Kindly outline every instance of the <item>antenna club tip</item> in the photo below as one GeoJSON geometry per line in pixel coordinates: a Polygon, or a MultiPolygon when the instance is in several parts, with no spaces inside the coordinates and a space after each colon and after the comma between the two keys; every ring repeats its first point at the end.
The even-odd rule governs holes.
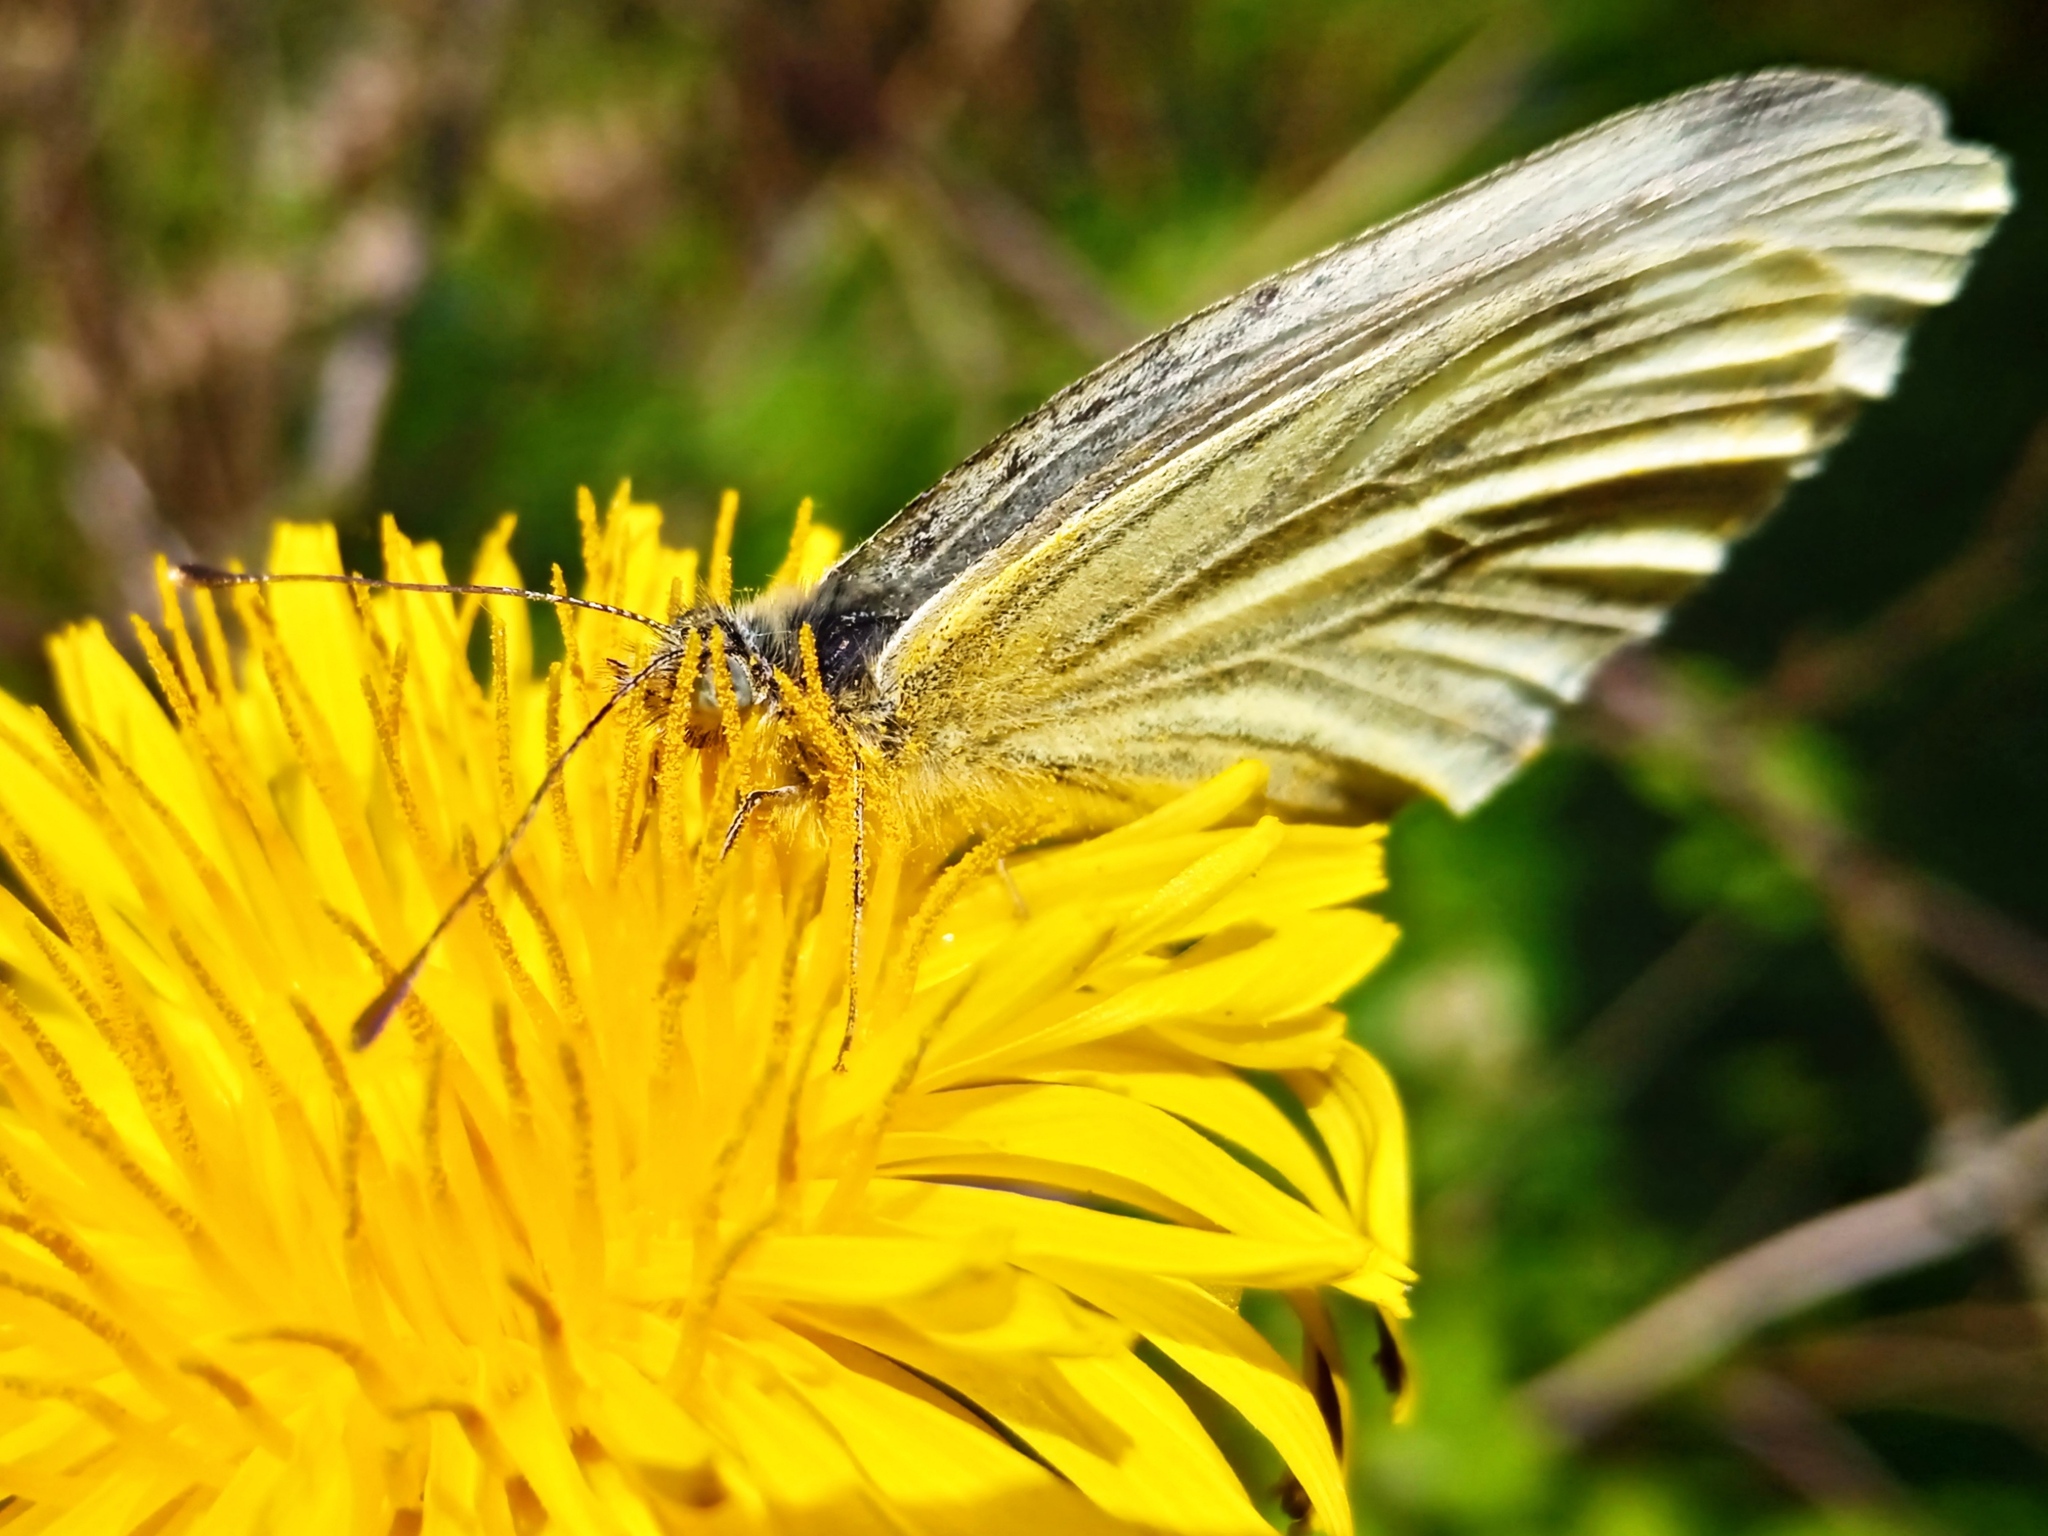
{"type": "Polygon", "coordinates": [[[368,1049],[379,1037],[410,995],[440,932],[438,928],[434,935],[405,968],[393,976],[353,1022],[350,1032],[350,1048],[359,1052],[368,1049]]]}
{"type": "Polygon", "coordinates": [[[232,584],[236,579],[233,573],[211,566],[199,563],[172,563],[169,567],[169,577],[174,586],[211,587],[232,584]]]}
{"type": "Polygon", "coordinates": [[[405,994],[401,993],[395,996],[381,996],[363,1011],[353,1023],[350,1032],[350,1048],[357,1052],[365,1051],[376,1042],[402,1002],[405,994]]]}

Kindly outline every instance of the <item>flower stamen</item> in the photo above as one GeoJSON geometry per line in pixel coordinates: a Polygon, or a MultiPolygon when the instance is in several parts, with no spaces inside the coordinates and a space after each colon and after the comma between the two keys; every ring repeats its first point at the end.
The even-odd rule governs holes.
{"type": "Polygon", "coordinates": [[[730,604],[733,594],[732,547],[740,498],[736,490],[728,489],[722,493],[714,528],[707,592],[709,602],[715,606],[730,604]]]}

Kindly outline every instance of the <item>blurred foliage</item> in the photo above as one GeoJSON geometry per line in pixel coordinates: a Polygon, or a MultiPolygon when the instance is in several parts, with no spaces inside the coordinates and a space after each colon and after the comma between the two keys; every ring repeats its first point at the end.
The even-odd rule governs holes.
{"type": "MultiPolygon", "coordinates": [[[[13,688],[44,693],[37,636],[67,615],[140,603],[157,550],[251,555],[273,516],[335,517],[357,562],[374,567],[379,512],[466,557],[502,509],[517,508],[528,575],[574,561],[573,488],[629,477],[691,538],[726,484],[746,496],[740,567],[763,575],[800,495],[858,535],[1007,420],[1142,331],[1480,169],[1611,111],[1723,72],[1777,62],[1834,63],[1924,82],[1947,95],[1961,130],[2013,156],[2022,202],[1960,303],[1926,324],[1904,385],[1679,623],[1671,647],[1710,661],[1658,673],[1659,697],[1708,723],[1657,737],[1590,713],[1574,740],[1468,822],[1419,806],[1396,829],[1391,909],[1408,931],[1397,960],[1357,1001],[1358,1031],[1395,1066],[1412,1103],[1419,1189],[1418,1419],[1387,1427],[1360,1371],[1359,1501],[1368,1531],[1665,1535],[2048,1530],[2048,1362],[2029,1232],[1787,1321],[1588,1447],[1545,1425],[1518,1387],[1701,1267],[1803,1217],[1884,1189],[2048,1099],[2040,988],[2048,912],[2048,608],[2035,541],[2048,472],[2006,482],[2048,400],[2048,16],[2035,0],[1436,0],[940,0],[153,0],[0,5],[6,242],[0,244],[0,672],[13,688]],[[1894,941],[1864,849],[1932,892],[1974,892],[1939,956],[1894,941]]],[[[1241,1433],[1246,1478],[1270,1488],[1278,1468],[1241,1433]]]]}

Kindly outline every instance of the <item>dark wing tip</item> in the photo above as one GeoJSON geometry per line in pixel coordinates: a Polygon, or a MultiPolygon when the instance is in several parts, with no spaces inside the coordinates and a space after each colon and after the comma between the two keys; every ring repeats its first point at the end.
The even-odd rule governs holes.
{"type": "Polygon", "coordinates": [[[1742,137],[1759,137],[1813,124],[1861,122],[1919,139],[1938,140],[1947,136],[1947,115],[1941,100],[1925,90],[1850,72],[1787,66],[1773,68],[1711,82],[1668,99],[1662,107],[1697,118],[1702,125],[1742,137]]]}

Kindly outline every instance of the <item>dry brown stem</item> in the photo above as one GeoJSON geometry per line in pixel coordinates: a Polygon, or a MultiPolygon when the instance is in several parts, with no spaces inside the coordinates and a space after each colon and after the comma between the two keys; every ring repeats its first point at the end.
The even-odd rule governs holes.
{"type": "Polygon", "coordinates": [[[1574,1441],[1588,1441],[1657,1395],[1683,1382],[1774,1322],[1878,1280],[1944,1259],[2023,1219],[2048,1193],[2048,1111],[2044,1111],[1952,1166],[1898,1190],[1828,1212],[1715,1264],[1539,1377],[1525,1389],[1525,1400],[1556,1432],[1574,1441]]]}
{"type": "Polygon", "coordinates": [[[1766,687],[1769,706],[1787,714],[1821,715],[1835,712],[1872,694],[1911,663],[1960,637],[2024,588],[2048,512],[2048,420],[2035,426],[1977,534],[1955,558],[1929,575],[1868,623],[1834,641],[1789,646],[1766,687]]]}
{"type": "Polygon", "coordinates": [[[1649,752],[1683,763],[1706,793],[1759,832],[1791,867],[1839,910],[1854,912],[1860,920],[1904,935],[2043,1015],[2048,1015],[2048,942],[1977,898],[1901,864],[1871,847],[1828,811],[1789,791],[1771,771],[1756,723],[1739,709],[1714,703],[1667,665],[1641,653],[1622,657],[1602,674],[1589,699],[1595,737],[1616,752],[1649,752]]]}

